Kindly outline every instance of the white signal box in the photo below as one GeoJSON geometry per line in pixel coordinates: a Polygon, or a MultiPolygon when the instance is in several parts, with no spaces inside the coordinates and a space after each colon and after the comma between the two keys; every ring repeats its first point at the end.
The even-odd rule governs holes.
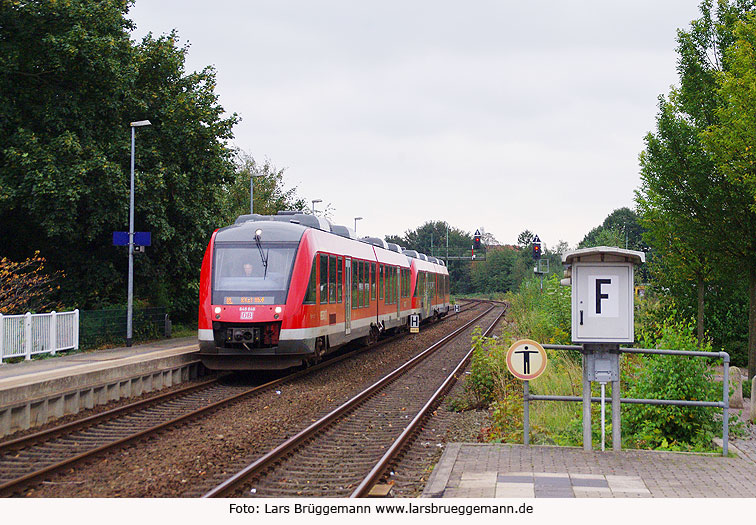
{"type": "Polygon", "coordinates": [[[602,246],[577,250],[563,255],[563,263],[571,268],[572,302],[572,341],[576,343],[634,343],[634,265],[645,262],[645,254],[642,252],[602,246]]]}

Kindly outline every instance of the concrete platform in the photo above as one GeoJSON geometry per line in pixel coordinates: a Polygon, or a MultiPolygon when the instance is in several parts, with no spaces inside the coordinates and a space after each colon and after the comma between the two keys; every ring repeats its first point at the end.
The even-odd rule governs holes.
{"type": "Polygon", "coordinates": [[[579,448],[498,444],[450,443],[432,474],[423,493],[423,497],[521,498],[526,497],[545,498],[607,497],[682,498],[727,497],[756,498],[756,462],[747,453],[735,458],[716,455],[631,450],[619,452],[586,452],[579,448]]]}
{"type": "Polygon", "coordinates": [[[0,437],[46,423],[50,420],[117,399],[134,396],[173,385],[196,377],[204,373],[204,369],[195,355],[198,349],[196,336],[162,341],[154,343],[67,355],[0,366],[0,437]]]}

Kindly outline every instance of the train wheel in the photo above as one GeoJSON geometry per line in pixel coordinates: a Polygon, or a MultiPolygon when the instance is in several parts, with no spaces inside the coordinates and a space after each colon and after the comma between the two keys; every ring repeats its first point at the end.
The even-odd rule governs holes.
{"type": "Polygon", "coordinates": [[[379,338],[380,332],[377,326],[372,325],[370,331],[368,338],[367,345],[371,345],[377,342],[379,338]]]}
{"type": "Polygon", "coordinates": [[[303,361],[305,367],[313,366],[321,362],[326,350],[326,340],[324,336],[316,338],[314,352],[312,356],[303,361]]]}

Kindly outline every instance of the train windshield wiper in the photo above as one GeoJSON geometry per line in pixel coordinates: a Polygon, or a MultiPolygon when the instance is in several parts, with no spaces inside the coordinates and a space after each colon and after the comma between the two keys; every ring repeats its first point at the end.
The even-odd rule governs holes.
{"type": "Polygon", "coordinates": [[[260,253],[262,262],[264,267],[264,279],[266,278],[268,265],[268,262],[269,248],[264,254],[259,238],[255,237],[256,244],[260,253]]]}

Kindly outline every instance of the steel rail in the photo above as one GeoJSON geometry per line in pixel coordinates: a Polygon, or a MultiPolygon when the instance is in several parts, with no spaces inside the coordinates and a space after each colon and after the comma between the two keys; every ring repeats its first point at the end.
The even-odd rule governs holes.
{"type": "Polygon", "coordinates": [[[398,368],[367,388],[300,432],[285,441],[203,495],[203,498],[221,497],[233,491],[239,483],[273,465],[301,444],[305,442],[345,414],[351,411],[368,398],[422,361],[436,350],[455,338],[494,308],[492,305],[490,308],[440,340],[398,368]]]}
{"type": "MultiPolygon", "coordinates": [[[[431,410],[456,382],[458,376],[468,364],[474,350],[474,346],[467,353],[439,388],[435,392],[382,457],[349,497],[351,498],[366,497],[381,475],[401,451],[431,410]]],[[[482,336],[488,336],[506,313],[505,308],[484,332],[482,336]]]]}
{"type": "MultiPolygon", "coordinates": [[[[371,351],[388,344],[407,334],[400,333],[371,345],[345,353],[281,378],[256,386],[237,394],[125,437],[78,454],[38,470],[0,484],[0,495],[18,490],[22,485],[28,485],[44,476],[73,465],[108,450],[115,449],[218,408],[255,393],[270,389],[367,351],[371,351]]],[[[38,444],[63,435],[132,413],[145,407],[181,396],[208,386],[214,382],[218,382],[216,378],[197,385],[193,385],[180,390],[163,394],[76,421],[6,442],[0,445],[0,451],[5,452],[38,444]]]]}

